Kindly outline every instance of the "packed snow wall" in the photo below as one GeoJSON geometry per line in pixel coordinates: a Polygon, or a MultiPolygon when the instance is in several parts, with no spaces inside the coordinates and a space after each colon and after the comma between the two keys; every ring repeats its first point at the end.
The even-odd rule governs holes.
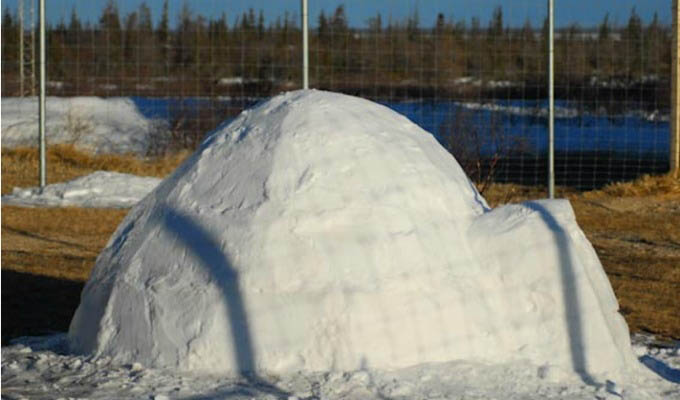
{"type": "Polygon", "coordinates": [[[314,371],[399,368],[430,362],[465,360],[499,363],[520,360],[588,374],[613,373],[628,368],[634,361],[624,320],[597,256],[576,223],[568,201],[541,201],[490,209],[454,159],[431,136],[404,117],[380,105],[351,96],[311,90],[285,93],[244,112],[232,123],[218,128],[192,157],[131,210],[98,259],[69,330],[73,351],[147,365],[210,373],[314,371]]]}

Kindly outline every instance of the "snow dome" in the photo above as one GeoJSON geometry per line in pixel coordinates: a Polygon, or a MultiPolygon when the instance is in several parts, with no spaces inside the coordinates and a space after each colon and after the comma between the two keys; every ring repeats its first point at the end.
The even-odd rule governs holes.
{"type": "Polygon", "coordinates": [[[604,373],[625,370],[633,361],[626,324],[618,312],[618,305],[598,258],[577,224],[568,201],[539,201],[490,209],[454,159],[429,134],[396,112],[365,99],[319,91],[297,91],[276,96],[217,129],[191,158],[131,210],[97,260],[70,328],[69,337],[73,351],[151,366],[210,373],[318,371],[401,368],[423,363],[460,360],[500,363],[519,360],[584,373],[604,373]]]}

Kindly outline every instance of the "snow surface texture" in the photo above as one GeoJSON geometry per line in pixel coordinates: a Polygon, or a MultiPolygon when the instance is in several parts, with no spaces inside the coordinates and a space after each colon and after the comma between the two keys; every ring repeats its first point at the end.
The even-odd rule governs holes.
{"type": "Polygon", "coordinates": [[[639,368],[616,299],[594,250],[578,227],[568,201],[537,201],[490,210],[455,160],[431,136],[404,117],[368,100],[319,91],[299,91],[280,95],[239,116],[235,121],[216,130],[195,154],[130,211],[98,259],[69,330],[71,350],[121,362],[212,374],[216,373],[387,370],[455,360],[485,364],[529,363],[540,367],[546,377],[559,377],[577,370],[585,382],[601,382],[639,368]]]}
{"type": "MultiPolygon", "coordinates": [[[[125,98],[74,97],[70,98],[46,97],[46,140],[48,144],[63,143],[70,143],[87,150],[99,153],[144,153],[147,147],[149,134],[154,127],[154,123],[141,115],[132,100],[125,98]]],[[[34,146],[38,143],[38,99],[34,97],[26,98],[1,98],[1,124],[2,136],[1,141],[3,147],[34,146]]]]}
{"type": "Polygon", "coordinates": [[[92,400],[127,399],[211,399],[248,400],[299,399],[386,400],[442,399],[557,400],[639,400],[680,399],[680,343],[664,348],[645,345],[636,340],[634,350],[647,365],[653,365],[670,374],[676,380],[664,381],[648,373],[630,377],[624,384],[608,381],[598,385],[586,385],[577,376],[560,373],[544,366],[537,367],[526,362],[493,365],[469,361],[428,364],[392,371],[363,370],[348,372],[300,373],[266,377],[266,381],[238,377],[202,376],[186,372],[148,368],[140,363],[117,364],[110,359],[65,355],[65,334],[47,337],[18,339],[19,344],[2,348],[2,397],[9,399],[51,400],[56,399],[88,399],[92,400]]]}
{"type": "Polygon", "coordinates": [[[14,188],[12,194],[2,196],[2,205],[38,206],[59,207],[68,206],[114,208],[124,208],[133,206],[156,187],[160,183],[161,179],[150,177],[140,177],[122,173],[103,171],[97,171],[93,173],[67,182],[48,185],[41,191],[39,187],[26,188],[14,188]]]}

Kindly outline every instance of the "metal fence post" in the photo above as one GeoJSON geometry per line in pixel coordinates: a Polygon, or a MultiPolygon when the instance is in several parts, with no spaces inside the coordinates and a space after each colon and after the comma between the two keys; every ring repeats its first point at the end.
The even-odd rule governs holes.
{"type": "Polygon", "coordinates": [[[671,79],[672,83],[671,98],[670,150],[670,172],[673,177],[680,178],[680,106],[679,102],[680,98],[680,53],[679,49],[680,43],[680,13],[679,0],[673,0],[672,9],[673,30],[672,51],[672,64],[671,79]]]}
{"type": "Polygon", "coordinates": [[[549,143],[548,146],[548,194],[550,199],[555,198],[554,153],[554,0],[548,0],[548,18],[549,22],[548,49],[548,89],[549,93],[548,138],[549,143]]]}
{"type": "Polygon", "coordinates": [[[309,89],[308,76],[308,54],[309,50],[308,41],[308,0],[301,0],[302,16],[302,24],[303,46],[302,52],[303,54],[303,69],[302,73],[303,77],[303,89],[309,89]]]}
{"type": "Polygon", "coordinates": [[[45,0],[40,0],[39,5],[39,26],[40,32],[39,36],[40,44],[40,85],[39,108],[39,129],[40,163],[40,168],[39,175],[41,192],[46,184],[46,165],[45,132],[45,99],[46,83],[45,60],[46,56],[45,45],[45,0]]]}

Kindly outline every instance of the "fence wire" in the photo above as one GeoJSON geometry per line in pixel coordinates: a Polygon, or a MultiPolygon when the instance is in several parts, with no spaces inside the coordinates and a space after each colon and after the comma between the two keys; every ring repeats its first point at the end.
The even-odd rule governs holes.
{"type": "MultiPolygon", "coordinates": [[[[310,87],[347,93],[375,100],[402,113],[437,137],[481,188],[494,181],[543,186],[547,181],[547,10],[536,13],[534,1],[524,0],[490,9],[486,15],[468,17],[454,2],[438,1],[419,8],[417,2],[387,2],[374,9],[359,0],[310,2],[309,71],[310,87]]],[[[93,96],[130,98],[143,116],[156,122],[144,154],[156,155],[196,146],[209,130],[261,99],[302,85],[300,2],[287,0],[275,3],[218,0],[146,2],[134,0],[73,2],[48,20],[47,45],[48,105],[59,97],[93,96]]],[[[556,154],[556,184],[588,190],[612,182],[668,171],[671,55],[671,32],[667,13],[643,19],[634,8],[623,22],[604,15],[599,23],[579,23],[577,15],[560,15],[555,36],[556,154]]],[[[34,49],[35,37],[25,11],[22,26],[16,7],[5,8],[2,19],[2,98],[29,96],[36,83],[30,55],[20,48],[34,49]]],[[[569,8],[562,7],[556,13],[569,14],[569,8]]]]}

